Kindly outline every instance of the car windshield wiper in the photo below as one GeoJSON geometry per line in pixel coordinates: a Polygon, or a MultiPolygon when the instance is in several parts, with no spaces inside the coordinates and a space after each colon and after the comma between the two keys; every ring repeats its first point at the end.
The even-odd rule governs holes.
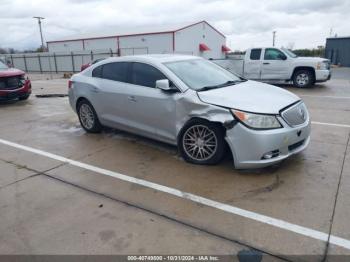
{"type": "Polygon", "coordinates": [[[236,84],[237,83],[243,82],[245,80],[238,80],[232,81],[232,80],[221,84],[210,86],[205,86],[197,90],[198,92],[201,91],[205,91],[218,88],[224,87],[236,84]]]}

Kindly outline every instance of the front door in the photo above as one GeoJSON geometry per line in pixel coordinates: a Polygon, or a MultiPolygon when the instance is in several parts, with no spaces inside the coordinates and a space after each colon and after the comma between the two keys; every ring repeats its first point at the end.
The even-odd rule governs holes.
{"type": "Polygon", "coordinates": [[[160,70],[148,64],[135,62],[131,64],[130,81],[131,85],[128,91],[128,103],[127,108],[130,113],[133,127],[146,136],[151,136],[171,143],[176,142],[176,98],[182,93],[177,93],[172,91],[168,92],[156,88],[156,80],[167,79],[167,78],[160,70]]]}
{"type": "Polygon", "coordinates": [[[290,73],[290,68],[288,59],[286,55],[281,51],[275,48],[266,48],[264,52],[264,58],[262,63],[261,72],[261,79],[264,80],[286,80],[290,78],[289,71],[290,73]]]}

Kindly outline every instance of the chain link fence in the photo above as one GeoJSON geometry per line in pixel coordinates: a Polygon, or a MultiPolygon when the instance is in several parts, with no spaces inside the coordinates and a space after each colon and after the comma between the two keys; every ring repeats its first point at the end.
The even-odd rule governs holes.
{"type": "Polygon", "coordinates": [[[124,48],[119,50],[119,52],[115,51],[111,49],[107,50],[81,51],[76,51],[68,53],[52,53],[48,52],[36,53],[8,54],[3,55],[3,60],[6,60],[6,62],[11,64],[14,68],[20,69],[26,72],[39,73],[58,73],[71,72],[75,73],[80,71],[83,64],[86,64],[96,59],[117,56],[131,55],[142,54],[148,54],[148,48],[146,47],[144,48],[124,48]]]}

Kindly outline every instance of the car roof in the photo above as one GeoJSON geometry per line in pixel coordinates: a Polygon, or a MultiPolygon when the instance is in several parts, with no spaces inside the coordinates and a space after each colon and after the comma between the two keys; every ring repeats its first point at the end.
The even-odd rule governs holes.
{"type": "Polygon", "coordinates": [[[160,63],[171,62],[187,60],[197,59],[201,59],[200,57],[188,55],[167,54],[149,54],[147,55],[136,55],[132,56],[112,57],[108,58],[103,61],[108,62],[128,61],[151,62],[160,63]]]}

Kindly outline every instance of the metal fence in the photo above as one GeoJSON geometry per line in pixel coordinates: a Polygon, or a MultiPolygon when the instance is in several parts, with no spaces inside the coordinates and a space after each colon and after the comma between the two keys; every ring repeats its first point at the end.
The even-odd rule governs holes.
{"type": "Polygon", "coordinates": [[[143,48],[128,48],[120,49],[119,52],[115,51],[111,49],[107,50],[81,51],[77,51],[68,53],[52,53],[48,52],[36,53],[8,54],[4,55],[4,59],[14,67],[22,70],[28,72],[46,73],[79,72],[82,65],[90,62],[96,59],[109,57],[116,56],[131,55],[142,54],[148,54],[148,48],[147,47],[143,48]]]}

